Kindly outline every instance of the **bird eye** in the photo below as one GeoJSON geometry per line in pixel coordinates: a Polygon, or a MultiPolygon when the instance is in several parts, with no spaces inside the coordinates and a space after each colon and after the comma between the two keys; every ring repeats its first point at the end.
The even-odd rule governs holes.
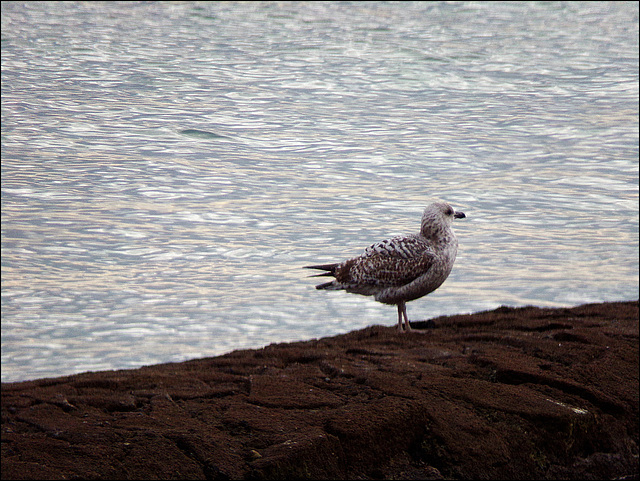
{"type": "Polygon", "coordinates": [[[454,214],[454,210],[450,207],[449,207],[446,212],[446,215],[450,216],[454,214]]]}

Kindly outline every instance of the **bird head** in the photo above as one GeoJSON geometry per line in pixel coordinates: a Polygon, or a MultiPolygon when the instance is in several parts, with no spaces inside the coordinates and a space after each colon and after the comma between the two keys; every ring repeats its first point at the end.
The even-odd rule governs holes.
{"type": "Polygon", "coordinates": [[[466,216],[463,212],[455,211],[448,203],[439,201],[431,204],[425,210],[423,214],[421,226],[421,234],[426,237],[438,236],[444,229],[449,229],[454,219],[459,218],[465,218],[466,216]]]}

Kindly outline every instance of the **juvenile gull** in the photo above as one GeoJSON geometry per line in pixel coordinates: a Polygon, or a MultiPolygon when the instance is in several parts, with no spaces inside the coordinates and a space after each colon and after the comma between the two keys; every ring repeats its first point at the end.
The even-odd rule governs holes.
{"type": "Polygon", "coordinates": [[[306,268],[327,271],[316,276],[332,276],[337,279],[316,286],[316,289],[341,290],[367,296],[374,296],[375,300],[385,304],[397,305],[398,315],[398,330],[403,331],[411,330],[406,311],[406,302],[420,298],[434,291],[446,280],[452,269],[457,253],[458,241],[451,227],[454,218],[466,218],[465,214],[454,210],[450,205],[444,202],[436,202],[426,208],[422,217],[420,233],[406,236],[397,236],[380,242],[367,247],[361,255],[340,263],[308,266],[306,268]]]}

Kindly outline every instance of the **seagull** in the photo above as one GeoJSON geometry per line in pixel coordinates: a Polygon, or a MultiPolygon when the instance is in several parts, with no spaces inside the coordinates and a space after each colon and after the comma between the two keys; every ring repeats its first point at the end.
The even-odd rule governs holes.
{"type": "Polygon", "coordinates": [[[397,306],[398,316],[398,331],[403,332],[412,331],[406,312],[406,302],[420,298],[432,292],[442,285],[451,272],[457,254],[458,242],[452,228],[453,220],[467,217],[463,212],[456,212],[447,202],[434,202],[423,211],[420,233],[404,236],[397,236],[371,245],[359,256],[339,263],[305,266],[305,268],[322,270],[326,272],[312,276],[334,276],[335,280],[317,285],[315,289],[326,290],[345,290],[350,293],[371,296],[378,302],[397,306]]]}

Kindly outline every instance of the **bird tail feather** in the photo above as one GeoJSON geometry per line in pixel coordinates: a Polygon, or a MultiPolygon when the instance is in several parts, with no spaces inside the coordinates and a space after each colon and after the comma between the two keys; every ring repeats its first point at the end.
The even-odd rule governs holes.
{"type": "MultiPolygon", "coordinates": [[[[333,264],[316,265],[310,266],[305,266],[305,268],[321,270],[326,271],[319,274],[315,274],[308,277],[333,276],[335,277],[336,270],[339,265],[337,262],[333,264]]],[[[316,286],[316,289],[337,290],[341,290],[345,288],[336,281],[330,281],[316,286]]]]}
{"type": "Polygon", "coordinates": [[[310,266],[304,266],[304,268],[321,270],[330,272],[328,273],[330,274],[323,273],[325,274],[318,274],[321,275],[330,275],[335,272],[335,271],[339,264],[335,263],[333,264],[314,265],[310,266]]]}
{"type": "Polygon", "coordinates": [[[304,266],[304,268],[321,270],[326,271],[322,273],[309,276],[310,277],[331,276],[335,276],[335,271],[339,264],[337,262],[333,264],[316,265],[310,266],[304,266]]]}

